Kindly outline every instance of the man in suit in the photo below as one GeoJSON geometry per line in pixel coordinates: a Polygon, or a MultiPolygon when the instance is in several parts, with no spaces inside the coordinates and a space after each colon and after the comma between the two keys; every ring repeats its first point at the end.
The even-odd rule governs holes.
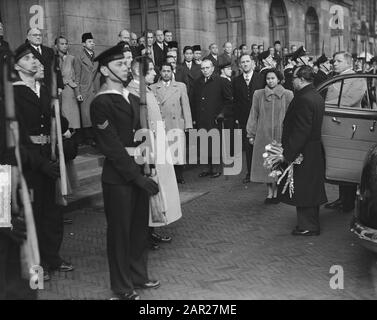
{"type": "Polygon", "coordinates": [[[155,62],[155,58],[154,47],[153,48],[155,38],[154,35],[155,34],[151,31],[147,31],[142,35],[144,36],[146,41],[145,48],[141,50],[141,54],[144,55],[145,55],[152,59],[153,62],[155,62]]]}
{"type": "MultiPolygon", "coordinates": [[[[289,164],[295,161],[297,157],[302,153],[304,160],[300,165],[294,166],[294,193],[291,199],[288,191],[281,195],[281,200],[290,205],[296,206],[298,223],[296,228],[292,231],[292,236],[318,236],[320,233],[319,210],[321,204],[327,203],[327,199],[325,189],[325,160],[321,138],[322,125],[325,109],[325,104],[323,98],[315,89],[313,85],[314,77],[314,70],[309,66],[301,66],[295,70],[293,77],[293,84],[296,91],[295,96],[288,109],[283,124],[282,144],[283,150],[283,162],[289,164]]],[[[285,184],[285,180],[280,186],[280,191],[285,184]]]]}
{"type": "Polygon", "coordinates": [[[243,183],[250,183],[251,168],[253,147],[249,142],[247,136],[246,127],[252,105],[253,96],[255,91],[255,85],[259,76],[255,71],[255,63],[249,55],[243,55],[240,59],[240,63],[243,74],[235,78],[232,83],[234,102],[234,111],[236,124],[242,130],[243,136],[243,145],[246,155],[247,173],[243,183]]]}
{"type": "Polygon", "coordinates": [[[2,23],[0,21],[0,50],[7,49],[9,49],[9,44],[4,39],[4,27],[2,23]]]}
{"type": "MultiPolygon", "coordinates": [[[[159,82],[150,87],[156,97],[160,107],[162,118],[165,124],[165,128],[168,133],[171,130],[179,129],[183,132],[193,128],[192,119],[189,101],[185,84],[173,80],[172,64],[164,63],[161,70],[161,78],[159,82]]],[[[183,159],[178,159],[174,166],[177,182],[180,184],[186,184],[183,175],[183,168],[186,159],[184,156],[183,159]]],[[[184,135],[182,138],[182,144],[179,146],[180,150],[180,154],[185,155],[186,145],[184,135]]]]}
{"type": "Polygon", "coordinates": [[[124,29],[120,31],[118,36],[119,38],[119,42],[122,42],[129,45],[130,49],[134,58],[140,55],[140,49],[137,45],[137,38],[136,34],[130,34],[130,32],[126,29],[124,29]],[[136,44],[135,42],[136,40],[136,44]]]}
{"type": "MultiPolygon", "coordinates": [[[[231,86],[224,86],[224,84],[220,77],[214,73],[215,69],[212,63],[212,61],[207,59],[203,61],[201,66],[202,76],[194,82],[194,97],[193,116],[198,129],[203,129],[209,131],[212,129],[218,129],[220,124],[224,119],[226,115],[226,111],[232,109],[233,100],[231,86]]],[[[222,174],[214,170],[212,154],[212,143],[210,139],[208,142],[208,161],[209,165],[208,170],[201,173],[199,177],[205,177],[218,178],[222,174]]],[[[213,146],[214,150],[221,150],[220,146],[213,146]]]]}
{"type": "Polygon", "coordinates": [[[156,33],[156,40],[153,46],[154,57],[155,59],[155,64],[158,68],[160,70],[163,63],[165,62],[168,50],[168,48],[164,43],[164,35],[162,30],[157,30],[156,33]]]}
{"type": "MultiPolygon", "coordinates": [[[[45,83],[49,91],[51,88],[51,79],[52,75],[51,73],[52,67],[55,62],[55,55],[54,50],[50,48],[42,45],[42,32],[37,28],[32,28],[27,31],[27,40],[35,51],[34,54],[38,60],[40,60],[44,67],[45,77],[45,83]]],[[[60,95],[64,87],[62,77],[60,71],[58,71],[57,76],[58,92],[60,95]]]]}
{"type": "Polygon", "coordinates": [[[140,300],[139,296],[134,289],[150,289],[160,287],[160,282],[149,279],[147,267],[148,241],[149,197],[158,193],[158,186],[152,179],[145,177],[140,166],[135,162],[135,151],[134,132],[140,128],[140,122],[139,99],[131,94],[124,95],[124,90],[123,82],[128,78],[129,66],[121,46],[115,46],[100,54],[96,59],[100,65],[100,72],[107,79],[100,92],[92,102],[90,112],[99,148],[106,158],[103,169],[102,180],[103,195],[107,225],[107,251],[110,273],[111,288],[117,299],[126,300],[140,300]]]}
{"type": "Polygon", "coordinates": [[[82,137],[85,143],[89,145],[95,146],[94,136],[92,128],[92,123],[90,117],[90,105],[99,89],[99,76],[97,71],[98,67],[98,63],[94,61],[95,57],[94,49],[95,45],[94,39],[92,33],[84,33],[82,36],[82,42],[83,48],[76,60],[75,67],[76,82],[78,86],[78,93],[77,100],[81,103],[80,108],[81,113],[82,137]]]}
{"type": "Polygon", "coordinates": [[[175,56],[169,55],[173,52],[169,52],[168,57],[167,55],[166,63],[170,64],[172,67],[173,74],[172,75],[174,81],[179,82],[186,84],[186,87],[189,83],[188,74],[184,71],[182,66],[181,65],[177,65],[176,58],[173,57],[175,56]]]}
{"type": "Polygon", "coordinates": [[[190,101],[190,105],[192,105],[193,101],[193,88],[195,80],[197,80],[202,75],[200,66],[193,61],[194,56],[193,49],[192,47],[188,46],[186,46],[183,51],[184,56],[184,60],[182,64],[181,63],[181,68],[183,71],[187,76],[185,77],[187,82],[185,83],[187,88],[188,96],[190,101]]]}
{"type": "Polygon", "coordinates": [[[168,30],[164,30],[163,32],[164,36],[164,44],[167,46],[172,40],[173,42],[173,34],[172,32],[168,30]]]}
{"type": "MultiPolygon", "coordinates": [[[[367,90],[367,82],[363,79],[349,79],[344,81],[340,103],[340,107],[355,108],[361,108],[361,102],[367,90]]],[[[357,186],[352,184],[339,185],[339,198],[335,201],[324,206],[329,209],[339,209],[346,213],[354,210],[356,197],[357,186]]],[[[352,69],[353,58],[351,54],[346,52],[339,52],[334,55],[334,71],[336,75],[356,74],[352,69]]],[[[342,83],[338,82],[329,86],[326,98],[326,105],[332,105],[337,106],[339,101],[339,97],[342,83]]]]}
{"type": "Polygon", "coordinates": [[[206,59],[211,61],[213,66],[214,66],[214,73],[215,75],[219,75],[219,65],[218,48],[217,44],[213,43],[209,46],[209,51],[210,51],[209,55],[204,58],[203,60],[207,60],[206,59]]]}

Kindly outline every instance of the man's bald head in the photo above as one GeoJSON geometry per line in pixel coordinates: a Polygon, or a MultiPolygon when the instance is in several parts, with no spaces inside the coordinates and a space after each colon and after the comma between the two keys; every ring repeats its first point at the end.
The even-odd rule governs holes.
{"type": "Polygon", "coordinates": [[[130,34],[128,30],[126,29],[122,29],[124,30],[120,31],[119,36],[119,40],[122,41],[129,43],[130,43],[130,34]]]}

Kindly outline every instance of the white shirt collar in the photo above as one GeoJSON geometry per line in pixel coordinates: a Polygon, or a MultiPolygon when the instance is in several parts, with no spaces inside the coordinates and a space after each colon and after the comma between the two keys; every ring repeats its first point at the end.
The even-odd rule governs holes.
{"type": "Polygon", "coordinates": [[[245,80],[246,80],[246,76],[247,78],[248,76],[250,81],[252,77],[254,72],[252,69],[248,74],[244,73],[243,75],[245,80]]]}

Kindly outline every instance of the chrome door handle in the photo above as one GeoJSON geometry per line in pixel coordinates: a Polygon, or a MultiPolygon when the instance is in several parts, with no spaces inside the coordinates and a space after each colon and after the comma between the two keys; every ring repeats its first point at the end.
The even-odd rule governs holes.
{"type": "Polygon", "coordinates": [[[376,127],[377,121],[373,121],[373,124],[371,128],[370,126],[370,131],[373,132],[374,132],[376,127]]]}
{"type": "Polygon", "coordinates": [[[357,130],[358,126],[357,128],[357,125],[353,125],[352,128],[353,131],[351,139],[353,139],[357,130]]]}
{"type": "Polygon", "coordinates": [[[332,120],[334,123],[341,124],[341,121],[339,120],[335,117],[333,117],[332,120]]]}

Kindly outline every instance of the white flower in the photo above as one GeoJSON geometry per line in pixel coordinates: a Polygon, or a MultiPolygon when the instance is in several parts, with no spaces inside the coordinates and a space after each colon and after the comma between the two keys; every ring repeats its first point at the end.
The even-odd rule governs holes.
{"type": "Polygon", "coordinates": [[[263,158],[266,159],[270,156],[269,155],[266,151],[266,153],[263,153],[263,158]]]}

